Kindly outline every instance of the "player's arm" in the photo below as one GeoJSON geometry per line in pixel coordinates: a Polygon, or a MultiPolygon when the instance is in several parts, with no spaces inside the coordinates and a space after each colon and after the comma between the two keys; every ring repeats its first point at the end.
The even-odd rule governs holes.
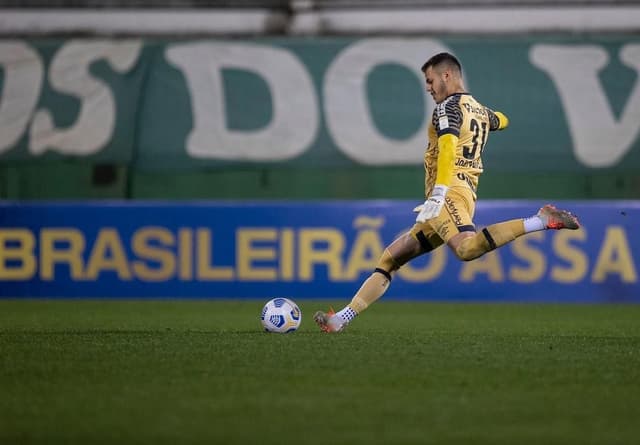
{"type": "Polygon", "coordinates": [[[458,136],[450,133],[446,133],[438,137],[438,142],[439,152],[437,160],[437,172],[435,184],[435,187],[449,187],[453,173],[456,149],[458,142],[458,136]]]}
{"type": "Polygon", "coordinates": [[[503,113],[498,111],[494,111],[488,108],[487,109],[488,114],[490,122],[490,131],[494,131],[501,130],[505,129],[509,124],[509,120],[507,116],[503,113]]]}
{"type": "Polygon", "coordinates": [[[439,215],[444,204],[446,194],[450,184],[453,173],[456,147],[458,142],[458,136],[449,133],[438,136],[438,142],[439,152],[437,160],[437,173],[434,187],[430,195],[423,205],[416,208],[419,212],[416,218],[417,222],[422,223],[439,215]]]}
{"type": "Polygon", "coordinates": [[[459,129],[462,118],[458,104],[450,106],[448,109],[441,111],[446,111],[446,119],[438,119],[438,145],[437,172],[434,187],[430,195],[421,207],[420,211],[416,218],[417,222],[422,223],[439,215],[444,205],[446,194],[450,185],[454,167],[456,148],[458,143],[459,129]]]}

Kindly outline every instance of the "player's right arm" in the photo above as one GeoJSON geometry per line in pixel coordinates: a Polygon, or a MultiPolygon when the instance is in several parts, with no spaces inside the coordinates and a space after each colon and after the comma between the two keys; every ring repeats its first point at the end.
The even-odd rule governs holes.
{"type": "Polygon", "coordinates": [[[437,105],[434,111],[434,125],[438,138],[437,142],[438,146],[437,169],[435,184],[430,195],[421,207],[416,218],[417,222],[422,223],[439,215],[444,205],[446,195],[453,175],[456,149],[458,144],[462,119],[462,114],[459,105],[459,98],[451,98],[437,105]]]}

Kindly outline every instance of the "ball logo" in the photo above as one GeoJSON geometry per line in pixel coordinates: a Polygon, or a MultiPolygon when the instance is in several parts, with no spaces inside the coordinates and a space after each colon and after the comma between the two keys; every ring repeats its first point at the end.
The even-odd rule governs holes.
{"type": "Polygon", "coordinates": [[[281,328],[285,323],[285,317],[282,315],[274,315],[276,314],[269,316],[269,322],[274,326],[277,328],[281,328]]]}

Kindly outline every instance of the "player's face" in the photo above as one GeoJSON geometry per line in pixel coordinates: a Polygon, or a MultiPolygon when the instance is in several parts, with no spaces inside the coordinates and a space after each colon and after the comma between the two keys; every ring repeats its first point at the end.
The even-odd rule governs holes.
{"type": "Polygon", "coordinates": [[[445,79],[447,77],[447,73],[443,70],[435,69],[430,65],[424,72],[426,83],[426,90],[432,97],[436,103],[439,103],[445,99],[448,95],[448,91],[445,79]]]}

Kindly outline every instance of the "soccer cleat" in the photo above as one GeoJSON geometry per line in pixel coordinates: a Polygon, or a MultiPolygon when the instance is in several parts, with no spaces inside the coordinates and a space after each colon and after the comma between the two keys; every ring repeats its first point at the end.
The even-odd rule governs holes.
{"type": "Polygon", "coordinates": [[[564,210],[558,209],[554,206],[550,204],[547,204],[538,211],[537,216],[543,221],[545,228],[557,230],[564,229],[576,230],[581,226],[576,216],[569,212],[564,210]]]}
{"type": "Polygon", "coordinates": [[[318,311],[314,314],[314,320],[323,332],[330,333],[340,332],[345,328],[348,323],[344,321],[336,315],[334,310],[331,307],[328,312],[318,311]]]}

